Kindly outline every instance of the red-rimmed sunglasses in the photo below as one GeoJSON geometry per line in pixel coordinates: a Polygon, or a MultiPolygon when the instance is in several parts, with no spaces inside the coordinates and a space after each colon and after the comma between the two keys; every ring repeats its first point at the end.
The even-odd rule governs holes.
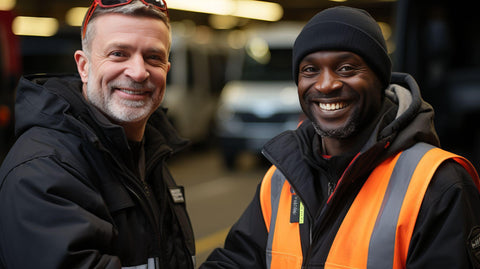
{"type": "MultiPolygon", "coordinates": [[[[82,39],[84,39],[86,32],[87,26],[91,17],[97,6],[99,6],[103,8],[111,8],[129,4],[134,0],[94,0],[88,11],[84,22],[82,34],[82,39]]],[[[145,5],[149,5],[154,7],[160,10],[166,14],[168,16],[167,4],[166,4],[165,0],[141,0],[145,5]]]]}

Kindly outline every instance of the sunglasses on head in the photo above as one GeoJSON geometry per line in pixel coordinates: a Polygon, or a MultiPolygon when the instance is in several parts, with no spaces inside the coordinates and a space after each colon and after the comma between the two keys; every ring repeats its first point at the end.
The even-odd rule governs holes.
{"type": "MultiPolygon", "coordinates": [[[[87,26],[91,17],[95,10],[97,6],[99,6],[103,8],[111,8],[129,4],[134,0],[94,0],[87,13],[86,18],[84,22],[84,25],[82,35],[82,39],[84,39],[86,32],[87,26]]],[[[167,6],[165,0],[141,0],[144,4],[148,6],[152,6],[159,10],[163,11],[168,17],[168,13],[167,6]]]]}

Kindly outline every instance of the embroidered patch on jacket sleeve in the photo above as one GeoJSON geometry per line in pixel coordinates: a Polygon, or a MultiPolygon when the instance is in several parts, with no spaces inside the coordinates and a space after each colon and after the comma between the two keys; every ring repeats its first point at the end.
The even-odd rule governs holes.
{"type": "Polygon", "coordinates": [[[467,247],[473,264],[475,268],[480,268],[480,226],[475,226],[471,231],[468,238],[467,243],[467,247]]]}
{"type": "Polygon", "coordinates": [[[179,187],[173,188],[169,188],[170,193],[172,198],[175,204],[176,203],[185,203],[184,192],[184,191],[183,187],[179,187]]]}

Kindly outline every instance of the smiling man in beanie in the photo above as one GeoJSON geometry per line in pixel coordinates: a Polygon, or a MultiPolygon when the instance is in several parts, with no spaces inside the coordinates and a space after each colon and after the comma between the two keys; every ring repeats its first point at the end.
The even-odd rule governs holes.
{"type": "Polygon", "coordinates": [[[391,73],[391,63],[380,28],[372,17],[363,10],[345,7],[335,7],[320,12],[308,22],[297,38],[293,50],[293,70],[302,109],[308,118],[296,130],[284,132],[273,139],[264,146],[263,153],[273,164],[259,186],[252,202],[228,234],[224,248],[215,249],[201,268],[381,268],[479,268],[480,246],[480,196],[478,175],[468,160],[439,148],[439,141],[433,125],[433,108],[421,99],[419,87],[409,74],[391,73]]]}

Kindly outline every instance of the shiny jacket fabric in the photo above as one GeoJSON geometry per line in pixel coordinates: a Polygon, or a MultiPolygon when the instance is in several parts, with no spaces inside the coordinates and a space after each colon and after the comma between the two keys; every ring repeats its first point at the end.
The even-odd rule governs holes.
{"type": "MultiPolygon", "coordinates": [[[[309,121],[305,121],[297,130],[284,132],[267,143],[263,150],[264,155],[284,174],[304,204],[306,213],[305,224],[300,226],[303,256],[303,268],[323,268],[331,246],[342,221],[359,190],[372,170],[385,159],[421,141],[439,147],[439,142],[433,126],[433,109],[421,99],[418,87],[413,78],[407,74],[393,73],[392,84],[387,90],[382,115],[372,123],[375,127],[360,151],[343,156],[328,158],[319,157],[320,140],[309,121]]],[[[447,161],[441,165],[434,175],[425,195],[412,236],[407,258],[407,268],[480,268],[479,260],[480,256],[479,244],[475,244],[480,237],[480,194],[467,172],[458,164],[452,161],[447,161]]],[[[217,248],[200,268],[265,268],[265,252],[267,241],[267,233],[259,200],[258,188],[255,197],[238,221],[234,224],[227,237],[224,248],[217,248]]]]}
{"type": "Polygon", "coordinates": [[[175,204],[168,189],[176,186],[165,164],[166,158],[186,146],[187,141],[178,137],[162,110],[155,112],[150,119],[145,132],[146,183],[142,183],[135,170],[138,164],[134,163],[123,128],[113,124],[96,109],[88,104],[81,95],[81,80],[75,76],[52,77],[34,76],[20,79],[16,102],[16,131],[17,141],[2,164],[0,171],[0,268],[118,268],[149,264],[149,268],[194,268],[192,257],[194,253],[193,233],[184,204],[175,204]]]}

